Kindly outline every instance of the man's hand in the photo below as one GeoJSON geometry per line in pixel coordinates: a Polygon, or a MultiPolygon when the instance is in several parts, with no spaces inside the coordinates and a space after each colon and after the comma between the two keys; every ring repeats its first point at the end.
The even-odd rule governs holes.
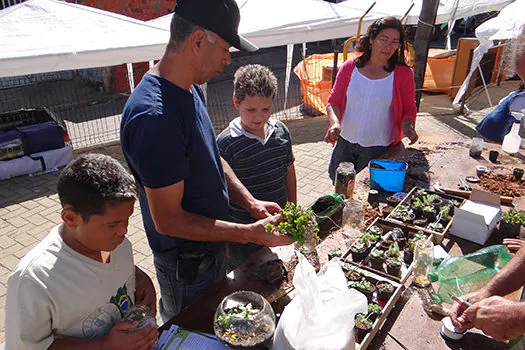
{"type": "Polygon", "coordinates": [[[341,128],[341,126],[339,122],[333,122],[328,129],[325,136],[324,141],[328,143],[335,144],[340,134],[341,128]]]}
{"type": "Polygon", "coordinates": [[[251,225],[253,236],[252,242],[258,244],[268,247],[271,247],[287,245],[291,244],[289,237],[279,232],[274,229],[269,232],[266,232],[266,225],[271,224],[277,226],[282,219],[282,215],[274,215],[258,221],[252,224],[251,225]]]}
{"type": "MultiPolygon", "coordinates": [[[[475,326],[469,321],[461,317],[466,308],[458,303],[459,302],[454,302],[449,312],[452,322],[457,329],[469,329],[475,326]]],[[[490,297],[492,295],[486,290],[482,288],[478,290],[460,297],[464,300],[472,304],[478,303],[482,300],[490,297]]]]}
{"type": "Polygon", "coordinates": [[[255,199],[253,203],[249,209],[249,213],[253,218],[258,219],[264,219],[275,214],[279,214],[281,209],[277,203],[266,201],[259,200],[255,199]]]}
{"type": "Polygon", "coordinates": [[[157,327],[149,325],[142,329],[134,332],[129,332],[129,330],[137,326],[137,322],[122,321],[122,322],[116,324],[108,334],[103,339],[102,337],[101,349],[122,350],[128,349],[137,350],[148,350],[153,349],[158,336],[157,327]]]}
{"type": "Polygon", "coordinates": [[[458,320],[461,323],[469,323],[481,330],[487,335],[492,337],[497,340],[507,340],[512,339],[522,334],[525,329],[525,304],[521,302],[513,301],[508,300],[499,296],[493,296],[486,299],[481,300],[465,310],[458,320]]]}
{"type": "Polygon", "coordinates": [[[418,135],[414,127],[414,122],[410,119],[405,119],[402,124],[403,136],[409,138],[410,142],[410,145],[416,143],[418,139],[418,135]]]}
{"type": "Polygon", "coordinates": [[[514,238],[508,238],[503,240],[503,244],[508,247],[508,249],[512,252],[517,252],[523,246],[525,242],[523,240],[514,238]]]}
{"type": "Polygon", "coordinates": [[[156,293],[152,281],[148,275],[139,268],[135,266],[135,277],[136,281],[135,296],[135,305],[144,305],[148,306],[152,313],[156,316],[156,293]]]}

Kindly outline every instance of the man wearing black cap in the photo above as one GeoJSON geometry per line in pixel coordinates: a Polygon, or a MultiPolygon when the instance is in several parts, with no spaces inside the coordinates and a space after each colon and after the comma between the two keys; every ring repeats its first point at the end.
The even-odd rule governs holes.
{"type": "Polygon", "coordinates": [[[160,312],[165,321],[178,313],[224,274],[225,242],[257,243],[266,246],[276,246],[289,244],[288,238],[275,231],[265,233],[265,225],[279,222],[278,204],[256,200],[239,181],[227,163],[221,159],[215,139],[215,132],[206,109],[202,93],[197,84],[203,84],[222,71],[224,66],[230,63],[229,47],[233,46],[241,50],[252,51],[258,49],[238,34],[239,10],[234,0],[178,0],[175,8],[170,30],[170,40],[162,59],[143,78],[130,97],[123,111],[121,125],[121,143],[126,160],[140,187],[140,203],[146,233],[153,253],[157,276],[161,291],[160,312]],[[253,217],[261,220],[249,225],[227,222],[230,198],[246,208],[253,217]]]}

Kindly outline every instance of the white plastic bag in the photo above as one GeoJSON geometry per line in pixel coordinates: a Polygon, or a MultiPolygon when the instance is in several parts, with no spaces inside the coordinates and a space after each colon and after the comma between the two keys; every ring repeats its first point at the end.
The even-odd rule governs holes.
{"type": "Polygon", "coordinates": [[[353,350],[355,346],[353,331],[354,323],[354,317],[356,313],[367,313],[367,299],[363,294],[353,289],[348,289],[346,277],[338,263],[334,261],[328,262],[317,276],[315,270],[301,254],[297,252],[299,262],[296,268],[293,281],[296,291],[296,296],[284,310],[277,326],[272,345],[272,350],[304,349],[312,350],[321,349],[348,349],[353,350]]]}

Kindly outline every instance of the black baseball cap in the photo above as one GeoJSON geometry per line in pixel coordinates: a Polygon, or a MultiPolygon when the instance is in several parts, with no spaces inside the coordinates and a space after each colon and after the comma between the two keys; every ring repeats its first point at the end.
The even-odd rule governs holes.
{"type": "Polygon", "coordinates": [[[256,46],[238,34],[238,28],[240,21],[240,12],[235,0],[177,0],[174,12],[185,19],[195,24],[215,33],[231,45],[242,51],[252,52],[258,50],[256,46]]]}

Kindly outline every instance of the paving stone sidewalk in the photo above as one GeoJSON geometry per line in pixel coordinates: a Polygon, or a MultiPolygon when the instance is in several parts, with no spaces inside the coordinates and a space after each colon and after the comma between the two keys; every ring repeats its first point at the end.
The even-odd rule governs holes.
{"type": "MultiPolygon", "coordinates": [[[[22,257],[44,237],[52,227],[60,223],[60,206],[56,189],[56,184],[59,173],[51,173],[34,177],[24,176],[11,179],[0,182],[0,345],[5,341],[5,306],[7,282],[8,276],[22,257]]],[[[293,140],[293,147],[298,184],[298,202],[302,205],[309,204],[321,195],[332,191],[332,186],[327,174],[327,170],[332,147],[322,141],[328,124],[327,118],[322,117],[288,122],[293,140]]],[[[465,116],[455,116],[450,107],[450,101],[446,95],[425,97],[417,123],[417,129],[452,135],[457,135],[458,140],[468,138],[476,134],[472,127],[486,114],[485,110],[465,116]]],[[[130,220],[128,236],[133,245],[136,264],[149,274],[158,290],[151,252],[143,228],[139,205],[137,204],[133,215],[130,220]]],[[[119,144],[95,149],[89,151],[108,154],[124,162],[119,144]]]]}

